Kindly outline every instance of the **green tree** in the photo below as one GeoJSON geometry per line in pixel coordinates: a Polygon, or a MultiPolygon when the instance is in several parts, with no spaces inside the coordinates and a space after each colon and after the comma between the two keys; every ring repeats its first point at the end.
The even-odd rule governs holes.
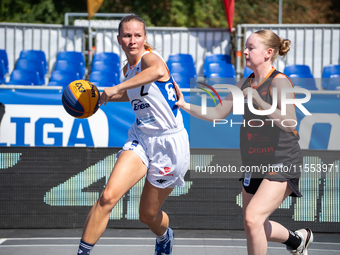
{"type": "Polygon", "coordinates": [[[133,1],[129,0],[124,1],[124,5],[121,0],[105,0],[102,6],[99,10],[99,12],[117,13],[134,13],[142,17],[146,22],[148,26],[159,26],[192,27],[228,27],[224,7],[223,1],[219,0],[171,0],[167,1],[149,0],[137,0],[133,1]]]}
{"type": "Polygon", "coordinates": [[[55,6],[53,0],[26,1],[24,0],[2,0],[0,7],[0,22],[10,22],[33,23],[47,23],[51,24],[56,23],[63,23],[63,14],[56,11],[55,6]]]}
{"type": "MultiPolygon", "coordinates": [[[[166,1],[152,0],[105,0],[98,12],[101,13],[135,13],[142,17],[146,22],[148,26],[199,27],[228,28],[223,0],[170,0],[166,1]]],[[[87,12],[87,0],[1,0],[0,5],[0,22],[18,22],[31,23],[64,24],[64,12],[87,12]]],[[[312,23],[340,23],[340,4],[339,0],[325,0],[321,1],[315,0],[283,0],[283,23],[289,24],[312,23]]],[[[261,23],[274,24],[278,23],[278,6],[279,0],[235,0],[234,28],[238,24],[248,23],[253,24],[261,23]]]]}

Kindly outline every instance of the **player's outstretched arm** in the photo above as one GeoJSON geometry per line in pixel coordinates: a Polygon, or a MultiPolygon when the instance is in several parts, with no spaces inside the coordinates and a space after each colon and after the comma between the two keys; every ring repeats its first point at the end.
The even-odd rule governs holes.
{"type": "Polygon", "coordinates": [[[157,55],[153,54],[147,54],[143,56],[141,61],[142,67],[142,71],[138,74],[131,78],[113,87],[108,88],[104,89],[103,93],[103,97],[101,98],[100,102],[106,104],[110,98],[115,98],[117,94],[121,93],[126,90],[136,88],[148,84],[166,77],[169,78],[169,75],[167,71],[164,63],[157,55]]]}
{"type": "MultiPolygon", "coordinates": [[[[129,100],[128,95],[127,97],[127,92],[125,91],[121,91],[123,92],[118,93],[113,96],[108,98],[107,102],[128,102],[129,100]]],[[[100,100],[99,105],[102,105],[104,101],[105,103],[105,98],[108,97],[105,93],[104,91],[102,92],[101,93],[101,102],[100,100]]]]}
{"type": "Polygon", "coordinates": [[[177,83],[174,80],[174,85],[176,90],[177,96],[177,100],[176,105],[191,115],[197,118],[212,122],[217,120],[220,119],[220,120],[226,118],[232,111],[233,106],[231,93],[223,100],[222,101],[222,105],[221,103],[219,104],[215,107],[206,107],[206,113],[202,114],[202,107],[198,105],[191,104],[186,102],[185,101],[184,97],[177,83]]]}

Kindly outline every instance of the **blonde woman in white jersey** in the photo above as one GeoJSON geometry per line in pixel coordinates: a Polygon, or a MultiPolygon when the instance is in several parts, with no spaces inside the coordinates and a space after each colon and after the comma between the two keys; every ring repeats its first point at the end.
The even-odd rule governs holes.
{"type": "Polygon", "coordinates": [[[126,80],[118,85],[104,89],[100,99],[100,105],[110,102],[129,101],[136,116],[136,120],[129,131],[128,139],[122,150],[118,153],[117,160],[106,186],[99,198],[92,208],[86,220],[79,248],[78,254],[90,254],[94,245],[105,231],[111,211],[124,194],[146,175],[145,183],[140,201],[140,221],[146,224],[156,236],[155,255],[171,254],[174,236],[169,224],[168,215],[160,209],[165,200],[176,186],[184,187],[184,177],[189,167],[190,156],[188,136],[183,124],[181,113],[175,104],[177,101],[172,78],[164,61],[146,42],[146,33],[144,21],[136,15],[127,15],[120,21],[118,41],[126,55],[128,62],[123,69],[126,80]]]}

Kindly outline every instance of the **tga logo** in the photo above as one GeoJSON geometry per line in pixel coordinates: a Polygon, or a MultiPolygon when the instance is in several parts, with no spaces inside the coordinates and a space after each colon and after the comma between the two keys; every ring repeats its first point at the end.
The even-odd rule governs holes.
{"type": "Polygon", "coordinates": [[[142,109],[149,108],[150,106],[150,104],[148,103],[143,103],[143,101],[139,99],[135,99],[131,101],[131,105],[132,105],[134,111],[140,110],[142,109]]]}
{"type": "MultiPolygon", "coordinates": [[[[252,90],[249,90],[248,98],[245,100],[242,90],[234,85],[220,84],[213,86],[217,89],[228,89],[232,93],[233,99],[233,115],[244,115],[244,106],[246,101],[249,111],[252,113],[259,116],[264,116],[272,114],[277,108],[278,98],[277,88],[272,88],[272,104],[270,109],[266,110],[259,110],[254,108],[253,103],[252,94],[252,90]]],[[[281,104],[281,115],[287,115],[287,105],[291,104],[294,105],[301,110],[304,115],[312,115],[302,104],[309,101],[311,97],[311,93],[306,89],[302,88],[293,87],[291,88],[281,88],[281,96],[280,100],[281,104]],[[296,93],[303,94],[306,96],[303,98],[287,98],[287,93],[296,93]]],[[[201,97],[201,114],[206,116],[207,112],[207,97],[204,93],[201,97]]],[[[217,97],[222,105],[220,97],[215,89],[207,84],[201,83],[203,85],[207,87],[214,92],[217,97]]],[[[208,90],[204,88],[200,88],[208,94],[213,100],[216,106],[216,101],[213,96],[208,90]]],[[[220,124],[226,124],[228,121],[224,119],[215,119],[214,122],[214,127],[216,122],[223,122],[220,124]]],[[[287,119],[285,122],[292,121],[287,119]]]]}

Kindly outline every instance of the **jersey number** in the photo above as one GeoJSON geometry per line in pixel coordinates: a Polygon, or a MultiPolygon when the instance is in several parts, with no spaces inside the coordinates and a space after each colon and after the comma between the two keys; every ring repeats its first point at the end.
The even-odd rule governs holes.
{"type": "Polygon", "coordinates": [[[148,92],[144,92],[144,84],[141,88],[140,96],[144,96],[148,95],[148,92]]]}

